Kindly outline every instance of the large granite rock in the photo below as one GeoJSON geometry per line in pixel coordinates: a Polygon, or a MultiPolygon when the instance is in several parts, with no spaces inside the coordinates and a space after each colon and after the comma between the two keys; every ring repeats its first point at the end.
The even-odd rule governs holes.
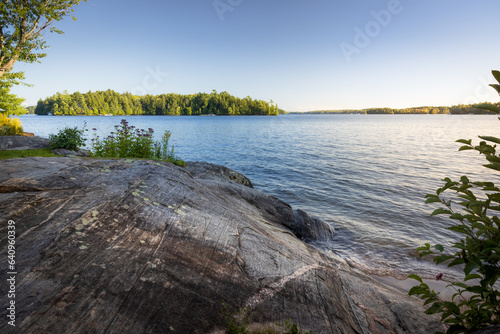
{"type": "Polygon", "coordinates": [[[0,150],[17,150],[36,149],[45,148],[50,146],[49,144],[50,140],[45,138],[40,137],[18,136],[0,136],[0,150]]]}
{"type": "MultiPolygon", "coordinates": [[[[10,302],[4,283],[0,297],[0,333],[224,333],[224,320],[220,312],[224,300],[234,310],[242,308],[251,314],[250,328],[259,328],[291,318],[303,329],[319,333],[430,333],[443,329],[436,317],[424,316],[421,301],[390,288],[351,268],[333,254],[325,254],[302,241],[288,228],[297,216],[290,206],[273,197],[241,184],[195,173],[168,163],[142,160],[106,160],[63,158],[28,158],[5,160],[0,163],[0,202],[2,261],[7,259],[7,221],[15,222],[16,328],[8,326],[6,305],[10,302]]],[[[0,280],[5,281],[6,270],[2,269],[0,280]]]]}

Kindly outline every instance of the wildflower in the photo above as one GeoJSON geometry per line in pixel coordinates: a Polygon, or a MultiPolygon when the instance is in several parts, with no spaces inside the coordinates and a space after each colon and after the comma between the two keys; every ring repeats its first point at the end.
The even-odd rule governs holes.
{"type": "Polygon", "coordinates": [[[97,129],[95,128],[91,129],[94,131],[97,131],[97,129]]]}
{"type": "Polygon", "coordinates": [[[443,275],[443,273],[438,273],[440,274],[436,275],[436,281],[438,281],[442,279],[443,275]]]}

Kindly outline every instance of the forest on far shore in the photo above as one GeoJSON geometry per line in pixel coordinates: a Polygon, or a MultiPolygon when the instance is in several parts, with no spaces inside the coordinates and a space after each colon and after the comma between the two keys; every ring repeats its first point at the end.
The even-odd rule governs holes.
{"type": "Polygon", "coordinates": [[[272,101],[255,100],[248,96],[244,98],[239,98],[231,95],[227,92],[202,93],[187,95],[172,93],[157,95],[149,95],[139,96],[128,93],[118,93],[112,90],[100,91],[83,93],[77,92],[70,94],[66,92],[56,94],[43,100],[39,100],[34,110],[36,115],[158,115],[277,115],[284,112],[272,101]]]}
{"type": "Polygon", "coordinates": [[[293,114],[495,114],[494,112],[487,110],[477,108],[472,105],[457,105],[449,107],[440,106],[438,107],[431,106],[417,107],[406,108],[402,109],[384,108],[351,109],[339,110],[321,110],[305,112],[289,112],[293,114]]]}

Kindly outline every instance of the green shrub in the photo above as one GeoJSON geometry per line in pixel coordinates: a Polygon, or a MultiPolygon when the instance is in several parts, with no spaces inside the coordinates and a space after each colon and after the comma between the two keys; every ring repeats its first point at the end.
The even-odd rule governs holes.
{"type": "MultiPolygon", "coordinates": [[[[143,129],[136,129],[135,126],[130,126],[124,118],[120,124],[115,126],[117,133],[113,132],[107,137],[102,139],[94,132],[94,138],[91,139],[92,143],[92,154],[97,157],[140,158],[152,159],[168,161],[181,166],[185,166],[185,162],[176,157],[174,153],[174,146],[169,150],[169,141],[171,133],[166,130],[160,141],[153,141],[154,130],[150,127],[147,131],[143,129]]],[[[94,127],[93,131],[98,131],[94,127]]]]}
{"type": "Polygon", "coordinates": [[[4,114],[0,113],[0,136],[22,135],[23,133],[23,129],[20,120],[16,118],[10,118],[4,114]]]}
{"type": "MultiPolygon", "coordinates": [[[[441,320],[449,326],[447,333],[467,333],[494,325],[500,324],[500,293],[496,284],[500,275],[500,219],[498,215],[500,208],[500,189],[491,182],[472,182],[465,175],[458,181],[453,181],[448,178],[444,179],[445,185],[441,188],[437,189],[436,194],[428,194],[426,203],[441,203],[442,207],[435,210],[432,215],[444,214],[449,216],[455,223],[447,229],[460,233],[463,238],[453,244],[454,253],[450,254],[445,253],[442,245],[426,245],[417,249],[420,257],[431,255],[436,265],[447,261],[449,266],[462,266],[464,275],[463,282],[451,282],[448,286],[454,288],[456,292],[453,296],[451,301],[445,301],[440,298],[439,294],[429,288],[417,274],[408,276],[421,283],[409,291],[409,295],[417,295],[425,301],[424,305],[430,305],[424,313],[431,314],[441,314],[441,320]],[[444,192],[454,191],[458,200],[458,210],[452,203],[452,199],[445,199],[444,192]]],[[[483,166],[500,172],[500,157],[497,153],[495,144],[500,144],[500,138],[488,136],[479,136],[482,141],[476,146],[472,145],[472,141],[461,139],[456,141],[464,144],[459,150],[475,150],[484,155],[489,163],[483,166]]],[[[485,108],[500,114],[500,110],[495,106],[490,104],[475,106],[481,108],[485,108]]],[[[500,84],[500,72],[492,71],[495,77],[500,84]]],[[[491,85],[500,93],[500,85],[491,85]]],[[[436,275],[437,280],[442,279],[443,273],[436,275]]]]}
{"type": "Polygon", "coordinates": [[[248,307],[241,309],[237,312],[231,312],[227,304],[223,301],[223,306],[221,310],[225,321],[225,332],[228,334],[312,334],[312,332],[304,332],[300,331],[297,324],[288,319],[281,323],[277,323],[275,326],[281,328],[278,330],[269,328],[257,331],[251,331],[247,328],[249,324],[250,320],[250,311],[248,307]]]}
{"type": "Polygon", "coordinates": [[[84,132],[88,130],[85,129],[86,123],[82,129],[78,129],[78,127],[70,128],[67,127],[60,131],[55,135],[49,135],[50,143],[50,147],[53,149],[59,149],[57,148],[72,150],[77,151],[81,146],[86,146],[84,136],[84,132]]]}

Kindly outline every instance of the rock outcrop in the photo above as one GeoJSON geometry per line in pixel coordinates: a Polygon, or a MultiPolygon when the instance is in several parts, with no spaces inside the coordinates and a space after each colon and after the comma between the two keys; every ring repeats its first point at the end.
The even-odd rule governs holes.
{"type": "Polygon", "coordinates": [[[303,240],[307,242],[314,241],[325,241],[332,240],[334,233],[334,228],[319,218],[317,217],[308,215],[305,211],[299,209],[295,211],[295,222],[291,225],[285,223],[285,226],[289,227],[294,233],[298,237],[303,240]]]}
{"type": "Polygon", "coordinates": [[[90,157],[91,155],[89,150],[81,149],[82,148],[75,150],[77,151],[65,149],[58,148],[60,149],[54,149],[53,148],[52,153],[60,156],[69,157],[90,157]]]}
{"type": "MultiPolygon", "coordinates": [[[[317,238],[319,222],[276,198],[241,184],[216,175],[212,165],[204,172],[200,164],[184,169],[165,162],[138,160],[106,160],[63,158],[27,158],[0,161],[0,202],[2,262],[7,258],[7,221],[15,223],[16,333],[224,333],[224,319],[220,311],[224,301],[234,310],[243,309],[251,315],[250,328],[266,326],[290,318],[303,329],[319,333],[432,333],[443,329],[437,317],[424,316],[421,301],[386,286],[351,268],[333,253],[326,254],[301,241],[288,226],[303,238],[317,238]],[[295,227],[303,221],[310,231],[295,227]]],[[[6,320],[6,306],[11,300],[2,284],[0,333],[15,332],[6,320]]]]}
{"type": "Polygon", "coordinates": [[[187,171],[195,177],[195,178],[200,179],[220,181],[230,181],[244,185],[253,188],[251,181],[244,175],[224,166],[209,163],[205,162],[187,162],[186,167],[187,171]]]}
{"type": "Polygon", "coordinates": [[[50,146],[49,144],[50,140],[45,138],[40,137],[18,136],[0,136],[0,150],[11,150],[15,149],[19,150],[34,149],[46,148],[50,146]]]}

